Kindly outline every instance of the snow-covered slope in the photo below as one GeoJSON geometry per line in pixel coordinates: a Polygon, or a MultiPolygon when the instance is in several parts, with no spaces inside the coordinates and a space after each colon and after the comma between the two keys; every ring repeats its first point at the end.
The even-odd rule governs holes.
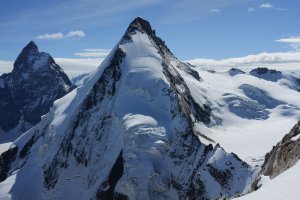
{"type": "Polygon", "coordinates": [[[91,73],[86,73],[82,74],[78,76],[72,77],[71,80],[72,84],[77,86],[81,86],[85,81],[85,80],[89,75],[91,73]]]}
{"type": "Polygon", "coordinates": [[[40,121],[42,115],[47,113],[55,100],[63,96],[74,88],[67,76],[48,53],[39,52],[38,48],[32,40],[23,49],[14,63],[14,67],[12,73],[4,74],[0,77],[0,143],[11,142],[27,130],[40,121]]]}
{"type": "Polygon", "coordinates": [[[250,74],[259,78],[274,82],[278,82],[280,85],[288,87],[288,88],[296,90],[296,91],[300,92],[300,75],[298,74],[289,72],[289,73],[279,71],[266,68],[259,67],[250,71],[250,74]]]}
{"type": "Polygon", "coordinates": [[[294,166],[273,179],[271,181],[269,177],[263,177],[260,183],[263,186],[256,191],[248,194],[239,198],[236,199],[239,200],[258,200],[262,199],[283,200],[297,200],[299,199],[300,173],[300,163],[298,160],[298,163],[294,166]]]}
{"type": "Polygon", "coordinates": [[[262,169],[261,173],[264,175],[269,176],[273,178],[294,165],[296,163],[297,163],[300,158],[300,120],[291,130],[289,133],[284,136],[282,140],[273,147],[271,151],[267,153],[264,164],[262,165],[262,169]]]}
{"type": "Polygon", "coordinates": [[[263,176],[258,176],[252,187],[253,188],[258,189],[251,193],[244,196],[242,199],[299,199],[298,188],[300,183],[298,178],[300,174],[299,172],[300,144],[300,120],[291,130],[288,134],[286,134],[283,138],[277,145],[273,147],[271,151],[267,153],[260,174],[263,176]]]}
{"type": "Polygon", "coordinates": [[[234,154],[227,153],[218,145],[203,145],[195,135],[202,134],[198,126],[209,127],[219,124],[221,120],[211,111],[219,104],[205,96],[205,90],[197,87],[203,83],[199,75],[191,66],[176,59],[161,39],[156,36],[149,23],[141,18],[136,18],[129,26],[124,36],[94,74],[87,77],[84,84],[55,102],[53,107],[40,123],[19,138],[7,153],[2,154],[0,166],[1,170],[0,196],[15,199],[21,198],[28,199],[113,199],[196,199],[215,199],[224,196],[234,196],[247,192],[257,172],[234,154]]]}
{"type": "MultiPolygon", "coordinates": [[[[269,79],[255,76],[252,73],[242,71],[241,69],[236,68],[228,70],[224,70],[217,67],[208,70],[197,66],[192,68],[201,74],[202,83],[193,83],[190,87],[193,95],[197,98],[197,96],[204,97],[209,100],[212,109],[212,113],[216,120],[217,124],[209,127],[196,123],[197,130],[202,133],[200,141],[214,144],[219,143],[227,151],[235,153],[244,160],[253,165],[261,165],[264,159],[264,155],[271,150],[274,145],[287,133],[300,118],[300,96],[298,91],[294,88],[288,87],[281,82],[287,80],[288,73],[282,72],[281,74],[282,78],[277,81],[270,81],[269,79]]],[[[294,73],[290,73],[295,77],[299,76],[294,73]]],[[[294,79],[290,76],[290,83],[294,79]]]]}

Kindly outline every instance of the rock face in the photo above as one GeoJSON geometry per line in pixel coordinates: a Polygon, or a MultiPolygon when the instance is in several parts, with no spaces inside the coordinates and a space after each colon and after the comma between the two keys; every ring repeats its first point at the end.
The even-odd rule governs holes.
{"type": "Polygon", "coordinates": [[[279,82],[280,84],[281,85],[297,91],[299,92],[300,90],[300,76],[294,73],[283,73],[283,72],[272,69],[270,69],[263,67],[259,67],[250,71],[250,75],[263,79],[268,80],[266,81],[279,82]]]}
{"type": "Polygon", "coordinates": [[[261,67],[254,69],[249,73],[253,76],[257,76],[256,77],[271,81],[275,82],[282,78],[282,73],[279,71],[273,69],[269,69],[265,67],[261,67]]]}
{"type": "Polygon", "coordinates": [[[215,199],[223,197],[232,197],[248,191],[252,182],[252,178],[255,174],[250,166],[238,158],[235,154],[227,153],[219,146],[205,145],[201,143],[195,133],[193,122],[200,122],[209,125],[213,119],[209,102],[197,102],[191,93],[186,81],[201,81],[200,75],[188,65],[177,60],[161,39],[156,36],[148,21],[137,17],[129,26],[124,36],[101,65],[96,73],[79,88],[74,90],[58,101],[40,123],[14,143],[16,150],[5,154],[12,154],[13,158],[0,163],[2,182],[0,186],[5,185],[13,199],[55,199],[59,198],[68,199],[215,199]],[[26,185],[26,190],[31,192],[24,193],[24,184],[31,181],[36,184],[26,185]],[[14,176],[18,177],[12,185],[10,181],[14,176]]]}
{"type": "Polygon", "coordinates": [[[0,133],[9,131],[16,128],[18,132],[23,133],[41,120],[41,116],[47,113],[55,100],[62,97],[74,88],[66,74],[63,71],[55,62],[49,54],[43,52],[39,52],[38,48],[32,40],[22,51],[19,55],[14,64],[14,67],[12,72],[8,74],[3,74],[0,78],[0,133]]]}
{"type": "Polygon", "coordinates": [[[280,142],[275,146],[273,148],[270,152],[266,154],[265,161],[263,165],[262,164],[262,169],[261,173],[264,175],[269,176],[272,178],[276,177],[278,175],[291,167],[297,163],[297,162],[300,158],[300,120],[291,130],[288,134],[286,134],[280,142]]]}
{"type": "Polygon", "coordinates": [[[245,72],[237,68],[231,68],[228,72],[228,73],[230,76],[234,76],[240,74],[245,74],[245,72]]]}

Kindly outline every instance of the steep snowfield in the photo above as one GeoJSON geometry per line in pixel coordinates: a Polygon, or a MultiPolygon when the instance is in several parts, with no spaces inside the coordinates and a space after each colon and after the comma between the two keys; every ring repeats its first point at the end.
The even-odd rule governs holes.
{"type": "Polygon", "coordinates": [[[256,191],[252,193],[246,195],[236,199],[241,200],[257,200],[262,199],[283,200],[297,200],[299,199],[300,173],[300,163],[298,160],[298,163],[294,166],[273,179],[271,180],[267,177],[263,177],[263,179],[259,182],[263,186],[256,191]]]}
{"type": "MultiPolygon", "coordinates": [[[[17,139],[1,158],[0,165],[0,199],[110,199],[114,196],[120,199],[127,197],[131,199],[185,199],[233,197],[247,193],[264,159],[265,155],[300,118],[300,101],[297,83],[293,77],[298,78],[297,74],[278,76],[283,74],[260,76],[239,70],[226,70],[212,67],[208,70],[201,67],[195,67],[177,60],[161,40],[157,38],[148,23],[140,18],[136,18],[131,24],[123,37],[96,72],[89,74],[78,82],[78,87],[62,98],[56,101],[49,113],[42,117],[42,121],[17,139]],[[229,152],[235,152],[241,159],[229,152]],[[251,166],[241,160],[247,161],[251,166]]],[[[270,192],[269,187],[280,184],[276,179],[265,183],[255,194],[270,192]]],[[[287,181],[299,166],[298,164],[285,176],[279,176],[281,181],[287,181]]]]}
{"type": "MultiPolygon", "coordinates": [[[[121,41],[111,52],[107,59],[102,63],[97,72],[87,77],[82,85],[54,103],[53,107],[49,113],[43,117],[41,122],[18,139],[7,153],[11,159],[4,160],[5,166],[0,176],[10,176],[0,184],[0,196],[6,196],[15,199],[21,198],[28,199],[110,199],[114,196],[119,199],[127,197],[131,199],[184,199],[207,198],[212,199],[228,196],[232,197],[247,192],[257,171],[238,158],[235,154],[227,153],[219,146],[203,145],[194,134],[196,133],[194,125],[197,122],[203,126],[211,126],[219,123],[218,117],[210,113],[209,101],[203,92],[199,94],[191,88],[193,84],[199,84],[201,80],[197,73],[175,58],[160,39],[156,37],[147,21],[137,17],[130,25],[121,41]]],[[[217,106],[217,102],[211,101],[213,106],[217,106]]]]}
{"type": "Polygon", "coordinates": [[[13,142],[4,142],[6,143],[1,143],[0,146],[0,154],[1,154],[9,149],[9,148],[12,143],[13,142]]]}

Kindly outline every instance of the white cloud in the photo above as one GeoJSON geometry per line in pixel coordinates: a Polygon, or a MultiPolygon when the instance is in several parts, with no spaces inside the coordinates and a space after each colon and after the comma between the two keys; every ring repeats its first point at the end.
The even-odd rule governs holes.
{"type": "MultiPolygon", "coordinates": [[[[112,50],[108,49],[92,48],[87,48],[89,49],[84,49],[82,53],[74,53],[77,55],[84,58],[54,58],[55,62],[59,65],[61,66],[64,71],[70,78],[76,76],[86,73],[89,73],[97,69],[98,67],[106,57],[109,53],[112,50]]],[[[12,71],[13,67],[13,61],[0,60],[0,75],[4,73],[8,73],[12,71]]]]}
{"type": "Polygon", "coordinates": [[[248,12],[254,12],[255,10],[255,8],[251,7],[249,7],[248,10],[248,12]]]}
{"type": "Polygon", "coordinates": [[[74,54],[80,57],[105,57],[109,54],[108,53],[102,52],[84,52],[80,53],[76,53],[74,54]]]}
{"type": "Polygon", "coordinates": [[[63,39],[64,37],[64,35],[60,32],[57,33],[47,34],[37,36],[36,39],[45,40],[50,40],[63,39]]]}
{"type": "Polygon", "coordinates": [[[288,44],[289,46],[297,51],[300,51],[300,36],[296,36],[292,37],[284,38],[276,40],[276,42],[279,42],[288,44]]]}
{"type": "Polygon", "coordinates": [[[260,8],[265,9],[272,9],[274,6],[272,4],[268,3],[264,3],[260,5],[260,8]]]}
{"type": "Polygon", "coordinates": [[[88,57],[92,58],[96,57],[100,58],[104,58],[109,54],[110,50],[111,49],[86,49],[82,50],[85,52],[83,52],[76,53],[74,54],[80,57],[88,57]]]}
{"type": "MultiPolygon", "coordinates": [[[[64,71],[70,78],[76,76],[86,73],[89,73],[97,69],[98,67],[104,59],[105,58],[86,58],[82,59],[64,58],[54,58],[55,62],[59,65],[61,66],[64,71]]],[[[0,75],[4,73],[9,73],[12,71],[13,67],[13,61],[10,61],[0,60],[0,75]]]]}
{"type": "Polygon", "coordinates": [[[13,67],[13,63],[15,62],[11,61],[0,60],[0,75],[4,73],[8,73],[12,71],[13,67]]]}
{"type": "Polygon", "coordinates": [[[244,68],[244,69],[264,66],[269,67],[280,70],[294,70],[300,71],[300,52],[282,52],[268,53],[264,52],[259,54],[254,55],[250,55],[242,57],[222,59],[223,60],[205,59],[196,59],[187,61],[194,65],[199,66],[206,68],[217,67],[218,69],[222,69],[226,70],[232,67],[244,68]]]}
{"type": "Polygon", "coordinates": [[[54,58],[54,59],[58,65],[60,65],[65,72],[70,78],[76,76],[86,73],[89,73],[97,69],[104,59],[105,58],[86,58],[82,59],[64,58],[54,58]]]}
{"type": "Polygon", "coordinates": [[[85,32],[81,30],[77,30],[75,31],[71,31],[64,37],[69,38],[82,38],[86,36],[85,32]]]}
{"type": "Polygon", "coordinates": [[[104,51],[108,52],[112,51],[110,49],[106,49],[96,48],[87,48],[89,49],[84,49],[84,51],[91,52],[96,52],[103,51],[104,53],[104,51]]]}
{"type": "Polygon", "coordinates": [[[36,39],[43,40],[54,40],[66,38],[82,38],[86,36],[85,32],[81,30],[77,30],[75,31],[71,31],[65,35],[62,33],[61,32],[48,34],[49,33],[41,35],[40,35],[36,37],[36,39]]]}
{"type": "Polygon", "coordinates": [[[219,14],[220,13],[220,9],[213,8],[215,9],[211,9],[210,12],[211,13],[215,14],[219,14]]]}
{"type": "Polygon", "coordinates": [[[275,41],[277,41],[277,42],[292,43],[300,43],[300,36],[296,36],[296,37],[283,38],[275,41]]]}

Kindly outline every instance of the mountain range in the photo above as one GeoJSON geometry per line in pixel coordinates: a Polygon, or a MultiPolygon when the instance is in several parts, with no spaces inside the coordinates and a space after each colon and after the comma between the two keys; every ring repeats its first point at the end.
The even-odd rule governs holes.
{"type": "Polygon", "coordinates": [[[7,84],[11,82],[27,85],[31,94],[24,94],[15,99],[25,101],[21,106],[1,107],[3,109],[20,108],[9,122],[1,121],[3,130],[8,131],[25,123],[31,124],[23,129],[24,133],[0,157],[0,197],[11,199],[174,199],[211,199],[234,198],[264,187],[261,183],[264,175],[274,177],[297,164],[299,157],[299,124],[268,154],[265,161],[264,156],[300,118],[299,75],[261,68],[256,68],[248,73],[236,68],[221,73],[214,69],[206,69],[178,60],[162,39],[158,37],[148,21],[138,17],[132,21],[122,37],[95,73],[83,76],[84,80],[75,87],[49,54],[39,53],[35,44],[31,42],[24,48],[15,63],[11,74],[1,76],[6,94],[12,93],[7,84]],[[282,165],[278,168],[273,164],[285,159],[280,151],[281,146],[287,146],[285,152],[293,148],[293,155],[287,165],[282,165]],[[2,77],[22,77],[17,79],[7,78],[2,77]],[[280,130],[279,125],[285,125],[280,130]]]}

